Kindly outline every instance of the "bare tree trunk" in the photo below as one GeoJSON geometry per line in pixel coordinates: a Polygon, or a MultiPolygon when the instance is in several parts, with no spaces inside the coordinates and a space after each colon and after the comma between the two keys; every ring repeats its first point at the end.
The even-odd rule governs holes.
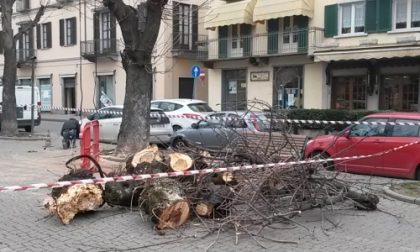
{"type": "Polygon", "coordinates": [[[125,46],[124,51],[121,53],[123,66],[126,72],[126,89],[122,122],[118,137],[117,153],[127,155],[142,150],[148,145],[150,130],[149,121],[150,107],[153,85],[151,56],[158,35],[163,9],[168,0],[148,0],[140,5],[139,10],[135,9],[138,6],[133,7],[125,4],[122,0],[103,0],[104,5],[108,7],[118,21],[123,35],[125,46]]]}
{"type": "Polygon", "coordinates": [[[1,5],[2,13],[1,11],[2,22],[4,53],[4,68],[2,80],[3,84],[2,103],[2,109],[1,134],[11,136],[16,134],[17,130],[16,105],[15,87],[17,67],[16,66],[16,45],[14,40],[14,36],[11,23],[12,21],[12,8],[14,1],[8,0],[2,0],[1,5]]]}

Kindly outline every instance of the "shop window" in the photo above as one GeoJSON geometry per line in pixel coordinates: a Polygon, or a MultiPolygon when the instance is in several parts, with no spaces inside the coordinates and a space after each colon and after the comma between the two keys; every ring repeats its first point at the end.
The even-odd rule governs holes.
{"type": "Polygon", "coordinates": [[[302,74],[303,68],[300,66],[296,66],[294,67],[290,67],[276,68],[274,69],[273,104],[276,108],[282,109],[287,108],[302,108],[302,104],[303,98],[302,94],[303,86],[303,81],[302,74]]]}
{"type": "Polygon", "coordinates": [[[380,90],[380,109],[385,110],[408,111],[418,111],[419,97],[419,75],[410,75],[392,75],[384,76],[382,80],[382,84],[380,90]]]}
{"type": "Polygon", "coordinates": [[[357,77],[337,77],[333,78],[332,87],[332,108],[336,109],[359,110],[365,110],[367,102],[367,84],[366,77],[362,76],[357,77]]]}

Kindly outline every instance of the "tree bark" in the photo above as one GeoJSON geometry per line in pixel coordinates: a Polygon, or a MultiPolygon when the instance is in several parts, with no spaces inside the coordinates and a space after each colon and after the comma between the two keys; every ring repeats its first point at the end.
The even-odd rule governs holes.
{"type": "Polygon", "coordinates": [[[126,4],[121,0],[103,0],[104,5],[108,7],[118,21],[121,29],[125,45],[124,51],[121,53],[122,59],[122,64],[126,73],[126,88],[123,113],[122,122],[120,128],[117,149],[117,153],[127,155],[138,151],[146,147],[148,143],[150,132],[149,120],[150,108],[150,104],[152,97],[153,82],[151,56],[158,35],[163,9],[168,0],[148,0],[140,5],[140,11],[126,4]],[[139,29],[139,15],[141,20],[146,13],[144,30],[139,29]]]}
{"type": "Polygon", "coordinates": [[[12,8],[14,1],[8,0],[1,0],[1,10],[3,35],[4,55],[4,67],[2,80],[3,84],[1,126],[1,134],[3,135],[12,136],[16,134],[17,130],[17,120],[15,88],[17,67],[16,64],[16,44],[13,38],[12,17],[13,12],[12,8]]]}

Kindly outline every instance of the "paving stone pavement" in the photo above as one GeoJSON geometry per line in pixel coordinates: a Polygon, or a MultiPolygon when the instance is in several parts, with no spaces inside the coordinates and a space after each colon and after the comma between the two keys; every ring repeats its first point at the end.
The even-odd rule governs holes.
{"type": "MultiPolygon", "coordinates": [[[[206,234],[204,227],[194,222],[177,231],[172,231],[163,236],[156,234],[148,220],[143,220],[139,212],[105,206],[95,213],[77,216],[70,225],[64,226],[55,218],[47,216],[47,211],[41,206],[43,200],[50,190],[45,190],[0,193],[0,252],[29,251],[197,251],[205,251],[215,241],[213,246],[208,251],[379,251],[420,251],[420,221],[419,206],[398,201],[384,197],[379,204],[380,211],[366,212],[353,210],[348,203],[337,205],[334,210],[328,208],[308,211],[294,220],[302,226],[277,224],[275,229],[267,229],[261,234],[272,239],[298,241],[297,245],[279,243],[255,237],[266,249],[264,250],[255,240],[244,234],[240,235],[238,245],[235,245],[235,235],[233,231],[222,232],[217,240],[217,234],[199,238],[206,234]]],[[[64,164],[71,156],[77,154],[77,150],[60,150],[58,146],[43,151],[43,142],[0,141],[0,186],[54,181],[66,171],[64,164]]],[[[345,175],[346,178],[359,182],[373,184],[379,189],[385,184],[396,183],[400,181],[383,178],[371,178],[363,176],[345,175]]]]}

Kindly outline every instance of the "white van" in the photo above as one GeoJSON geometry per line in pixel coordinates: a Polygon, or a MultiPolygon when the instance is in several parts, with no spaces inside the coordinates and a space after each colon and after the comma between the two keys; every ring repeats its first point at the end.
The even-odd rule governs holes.
{"type": "MultiPolygon", "coordinates": [[[[16,86],[16,94],[17,114],[17,118],[18,128],[24,128],[26,132],[30,132],[31,128],[31,86],[16,86]]],[[[36,126],[40,125],[41,120],[41,116],[40,112],[41,102],[40,95],[38,87],[35,87],[34,92],[35,111],[34,112],[34,125],[36,126]]],[[[0,86],[0,105],[2,101],[2,96],[3,88],[4,87],[0,86]]],[[[0,124],[1,122],[1,105],[0,107],[0,124]]]]}

